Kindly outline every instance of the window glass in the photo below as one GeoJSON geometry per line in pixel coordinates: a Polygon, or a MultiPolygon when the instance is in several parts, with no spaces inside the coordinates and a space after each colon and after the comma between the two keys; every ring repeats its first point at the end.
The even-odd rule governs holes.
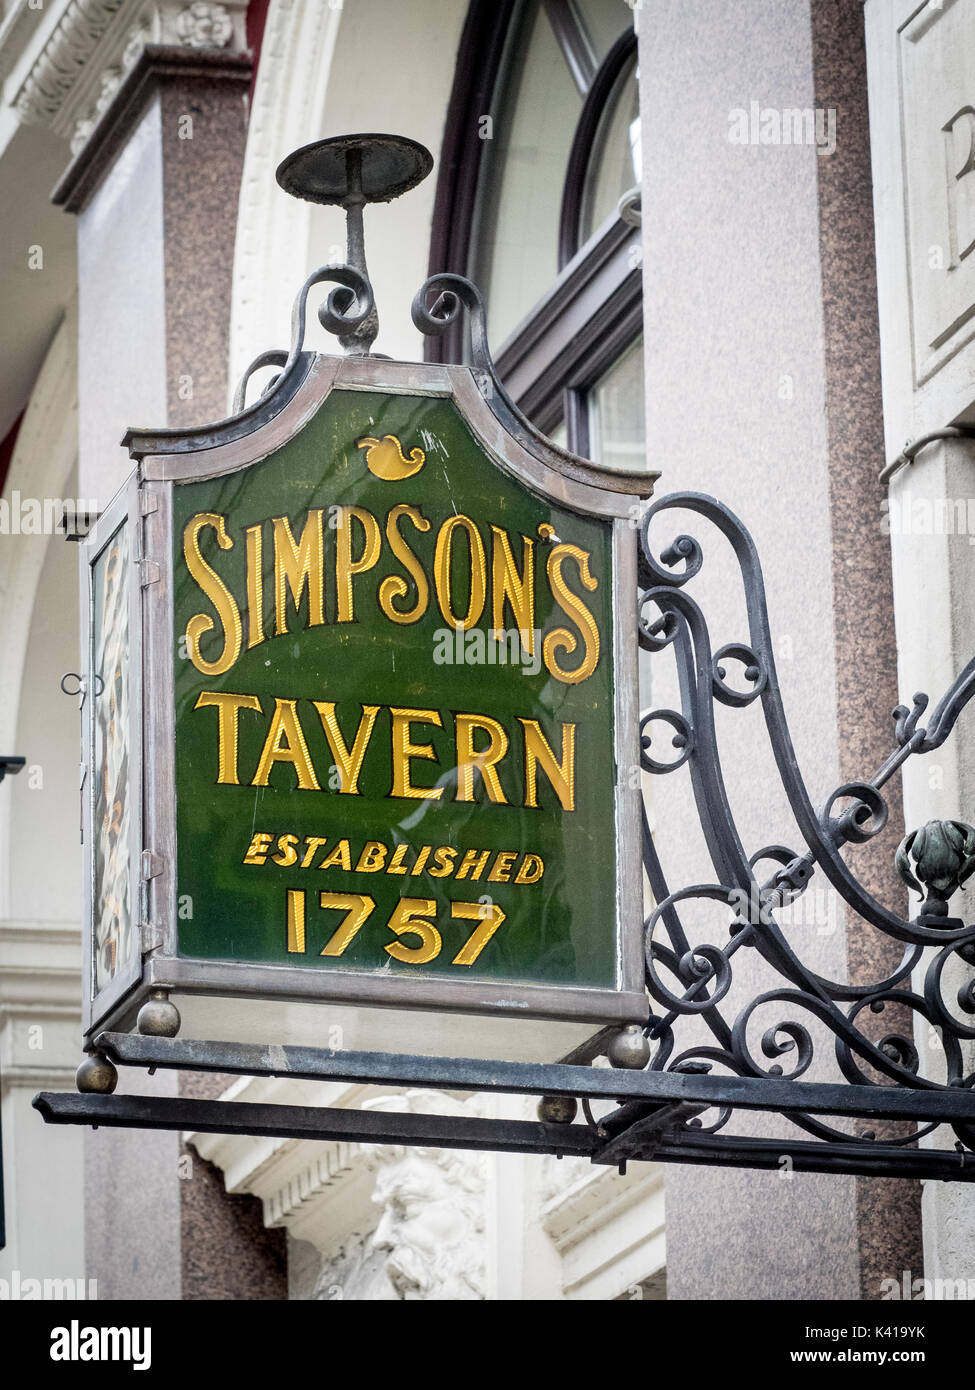
{"type": "Polygon", "coordinates": [[[587,30],[597,57],[597,61],[601,62],[620,35],[633,28],[633,7],[624,0],[571,0],[587,30]]]}
{"type": "Polygon", "coordinates": [[[561,420],[556,426],[549,431],[549,437],[555,445],[565,450],[569,450],[568,435],[565,421],[561,420]]]}
{"type": "Polygon", "coordinates": [[[542,296],[557,277],[558,223],[569,151],[583,102],[543,8],[536,3],[526,7],[524,23],[515,28],[500,100],[495,103],[491,148],[485,152],[489,170],[481,191],[480,242],[477,252],[475,277],[487,297],[489,339],[496,349],[542,296]]]}
{"type": "Polygon", "coordinates": [[[608,219],[615,214],[620,197],[641,181],[641,167],[639,97],[636,63],[634,59],[625,67],[601,122],[587,173],[580,232],[583,243],[608,219]]]}
{"type": "Polygon", "coordinates": [[[606,373],[595,382],[588,395],[590,451],[593,460],[607,467],[633,470],[647,467],[645,444],[643,346],[641,338],[624,352],[606,373]]]}

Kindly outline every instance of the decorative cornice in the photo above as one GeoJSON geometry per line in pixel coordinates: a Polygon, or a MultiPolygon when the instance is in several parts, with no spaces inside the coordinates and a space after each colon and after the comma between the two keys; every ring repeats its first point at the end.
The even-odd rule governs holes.
{"type": "Polygon", "coordinates": [[[239,53],[246,50],[245,18],[246,0],[213,3],[207,0],[69,0],[64,12],[23,78],[12,102],[21,122],[46,124],[71,141],[72,154],[77,156],[147,47],[154,45],[187,49],[196,53],[228,50],[239,53]]]}
{"type": "Polygon", "coordinates": [[[249,53],[187,46],[178,47],[150,44],[140,49],[134,67],[129,71],[88,134],[81,148],[62,176],[51,195],[52,201],[69,213],[81,212],[106,171],[125,142],[159,80],[168,77],[186,78],[196,76],[209,81],[234,81],[245,87],[250,82],[251,60],[249,53]]]}
{"type": "Polygon", "coordinates": [[[69,0],[66,9],[29,71],[14,99],[14,107],[22,122],[52,124],[82,76],[86,67],[119,11],[125,7],[127,0],[69,0]]]}

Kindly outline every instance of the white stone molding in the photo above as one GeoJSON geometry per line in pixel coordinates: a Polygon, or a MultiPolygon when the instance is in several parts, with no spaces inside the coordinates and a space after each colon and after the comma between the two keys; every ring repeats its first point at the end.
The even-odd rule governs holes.
{"type": "Polygon", "coordinates": [[[631,1163],[623,1176],[612,1168],[594,1166],[584,1159],[557,1159],[553,1157],[544,1159],[539,1188],[541,1225],[557,1247],[562,1263],[562,1293],[567,1299],[598,1300],[642,1297],[643,1288],[664,1270],[666,1261],[663,1170],[659,1164],[631,1163]]]}
{"type": "Polygon", "coordinates": [[[311,206],[282,194],[274,181],[274,170],[287,153],[323,134],[324,105],[342,12],[341,6],[323,2],[309,5],[299,0],[270,0],[252,101],[239,204],[231,311],[228,403],[243,372],[257,354],[272,347],[289,347],[291,304],[303,278],[308,251],[311,206]]]}
{"type": "Polygon", "coordinates": [[[116,17],[126,6],[126,0],[68,0],[52,32],[24,78],[12,102],[22,122],[53,124],[59,112],[82,77],[86,66],[92,58],[116,17]]]}
{"type": "Polygon", "coordinates": [[[21,122],[48,124],[59,134],[70,139],[72,154],[77,155],[147,44],[242,50],[246,49],[246,0],[227,0],[223,3],[195,0],[69,0],[56,24],[40,46],[29,47],[8,85],[12,90],[10,100],[21,122]]]}
{"type": "Polygon", "coordinates": [[[960,420],[975,421],[975,139],[975,7],[967,0],[868,0],[865,7],[869,104],[887,459],[894,459],[909,440],[960,420]]]}
{"type": "MultiPolygon", "coordinates": [[[[77,455],[77,309],[73,303],[50,345],[24,414],[5,486],[7,500],[18,494],[23,498],[65,498],[77,455]]],[[[66,544],[62,536],[4,535],[0,547],[0,609],[4,616],[0,639],[0,746],[13,750],[16,739],[23,673],[30,638],[35,599],[49,545],[66,544]]],[[[10,915],[10,874],[9,856],[11,780],[0,783],[0,920],[10,915]]],[[[70,669],[77,653],[65,653],[66,669],[70,669]]]]}
{"type": "Polygon", "coordinates": [[[82,1133],[53,1137],[30,1104],[37,1091],[73,1089],[75,1070],[82,1058],[80,1046],[80,926],[64,922],[0,922],[0,1106],[2,1110],[7,1246],[0,1254],[0,1278],[9,1278],[13,1270],[52,1276],[83,1276],[82,1133]]]}
{"type": "MultiPolygon", "coordinates": [[[[254,92],[239,209],[231,316],[228,406],[243,371],[260,352],[290,347],[290,310],[301,283],[312,268],[345,257],[345,224],[341,210],[301,202],[284,194],[275,183],[274,170],[283,157],[304,144],[348,131],[392,131],[421,141],[439,161],[456,53],[467,6],[458,0],[418,0],[392,5],[386,0],[320,0],[312,6],[301,0],[270,0],[254,92]],[[437,62],[430,63],[429,33],[438,34],[437,62]]],[[[427,274],[437,175],[435,171],[401,202],[371,206],[366,213],[366,255],[380,316],[378,350],[400,360],[417,360],[424,344],[410,317],[411,298],[427,274]]],[[[312,346],[335,352],[335,341],[322,335],[312,346]]],[[[313,311],[308,315],[312,334],[318,331],[313,311]]]]}

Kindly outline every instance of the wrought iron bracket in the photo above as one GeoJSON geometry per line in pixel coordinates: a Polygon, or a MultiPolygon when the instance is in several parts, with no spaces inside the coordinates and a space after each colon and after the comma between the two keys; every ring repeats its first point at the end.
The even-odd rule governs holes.
{"type": "Polygon", "coordinates": [[[516,1152],[583,1155],[597,1163],[617,1166],[631,1160],[694,1163],[718,1162],[741,1167],[890,1175],[894,1163],[901,1175],[975,1181],[975,1154],[954,1150],[910,1149],[882,1143],[825,1145],[778,1138],[757,1140],[703,1133],[698,1117],[710,1108],[853,1117],[873,1123],[936,1117],[939,1123],[975,1123],[975,1094],[954,1087],[936,1093],[900,1088],[824,1084],[685,1071],[621,1070],[569,1062],[544,1064],[345,1051],[286,1046],[237,1044],[106,1032],[96,1038],[97,1055],[111,1066],[217,1071],[232,1075],[269,1076],[507,1094],[563,1096],[582,1101],[586,1120],[572,1123],[515,1122],[338,1109],[118,1095],[40,1093],[33,1104],[48,1123],[189,1130],[325,1140],[408,1143],[516,1152]],[[591,1106],[611,1101],[616,1107],[596,1120],[591,1106]]]}

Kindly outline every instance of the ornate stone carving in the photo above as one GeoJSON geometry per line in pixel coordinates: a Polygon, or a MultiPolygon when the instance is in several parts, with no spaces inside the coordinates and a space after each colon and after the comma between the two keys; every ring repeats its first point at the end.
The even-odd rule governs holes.
{"type": "Polygon", "coordinates": [[[65,11],[21,87],[14,104],[19,117],[23,123],[51,123],[84,71],[85,67],[117,14],[123,7],[125,0],[70,0],[65,11]]]}
{"type": "Polygon", "coordinates": [[[72,155],[78,154],[147,44],[175,45],[197,49],[245,49],[245,0],[227,0],[226,5],[199,0],[189,4],[150,0],[68,0],[63,16],[21,80],[13,105],[23,123],[44,123],[71,140],[72,155]]]}
{"type": "MultiPolygon", "coordinates": [[[[374,1148],[369,1161],[378,1168],[373,1200],[383,1211],[371,1243],[373,1250],[385,1252],[385,1274],[399,1299],[415,1301],[471,1301],[485,1298],[485,1195],[487,1160],[483,1155],[464,1151],[385,1145],[374,1148]]],[[[384,1097],[368,1107],[400,1112],[467,1115],[477,1112],[478,1100],[462,1103],[438,1092],[410,1091],[404,1096],[384,1097]]]]}
{"type": "Polygon", "coordinates": [[[206,3],[206,0],[198,0],[180,11],[175,20],[175,32],[181,43],[194,47],[212,47],[221,48],[229,45],[233,32],[233,24],[227,9],[221,4],[206,3]]]}

